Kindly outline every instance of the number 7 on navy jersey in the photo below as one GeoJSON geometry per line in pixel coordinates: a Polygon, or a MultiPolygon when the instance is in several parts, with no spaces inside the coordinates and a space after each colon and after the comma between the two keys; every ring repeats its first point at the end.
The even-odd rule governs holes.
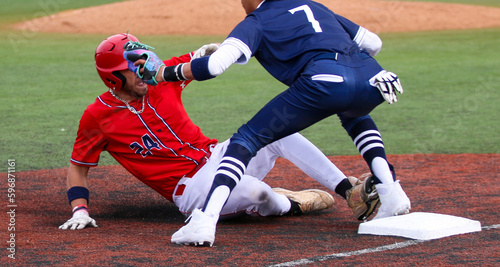
{"type": "Polygon", "coordinates": [[[304,11],[308,20],[312,25],[313,29],[314,27],[315,32],[322,32],[322,29],[319,23],[315,18],[313,13],[309,6],[305,5],[303,5],[289,10],[289,12],[293,15],[295,12],[300,11],[304,11]]]}

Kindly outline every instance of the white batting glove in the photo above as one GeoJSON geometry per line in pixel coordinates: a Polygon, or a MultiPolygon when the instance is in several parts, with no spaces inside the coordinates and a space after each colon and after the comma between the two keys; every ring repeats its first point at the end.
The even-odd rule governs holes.
{"type": "Polygon", "coordinates": [[[383,70],[371,79],[370,80],[370,84],[378,88],[381,94],[385,100],[390,104],[394,103],[398,101],[396,93],[397,92],[401,94],[403,93],[403,89],[400,81],[398,77],[395,73],[383,70]]]}
{"type": "Polygon", "coordinates": [[[195,51],[195,52],[191,60],[205,56],[211,55],[213,53],[219,48],[219,44],[213,43],[209,44],[207,44],[202,46],[202,47],[195,51]]]}
{"type": "Polygon", "coordinates": [[[88,211],[84,209],[82,209],[74,212],[72,218],[67,221],[58,228],[66,231],[69,227],[69,229],[74,230],[79,230],[84,228],[87,226],[98,227],[95,220],[90,217],[88,211]]]}

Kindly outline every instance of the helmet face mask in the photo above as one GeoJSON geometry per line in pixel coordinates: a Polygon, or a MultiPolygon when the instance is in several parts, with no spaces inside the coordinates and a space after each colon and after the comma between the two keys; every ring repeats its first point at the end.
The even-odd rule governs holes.
{"type": "Polygon", "coordinates": [[[128,63],[123,56],[124,48],[125,44],[130,41],[139,41],[136,37],[130,34],[123,34],[112,35],[100,43],[95,52],[95,63],[97,71],[99,75],[107,87],[116,90],[121,89],[126,82],[125,78],[119,71],[128,69],[128,63]]]}

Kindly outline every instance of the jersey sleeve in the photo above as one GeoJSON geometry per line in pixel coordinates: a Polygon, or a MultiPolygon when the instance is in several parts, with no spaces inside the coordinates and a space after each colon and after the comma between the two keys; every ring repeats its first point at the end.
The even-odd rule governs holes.
{"type": "Polygon", "coordinates": [[[380,38],[375,34],[371,32],[365,28],[339,15],[335,14],[336,18],[349,35],[354,42],[362,49],[366,50],[372,57],[378,54],[382,47],[382,42],[380,38]]]}
{"type": "Polygon", "coordinates": [[[98,164],[100,154],[105,148],[107,143],[101,130],[96,120],[90,113],[87,108],[82,116],[76,138],[71,158],[71,163],[82,166],[93,167],[97,166],[98,164]]]}
{"type": "Polygon", "coordinates": [[[355,40],[356,36],[361,28],[359,25],[342,16],[335,14],[335,16],[336,18],[345,30],[348,33],[352,40],[355,40]]]}
{"type": "Polygon", "coordinates": [[[244,64],[248,62],[253,55],[258,49],[261,41],[262,36],[261,25],[259,22],[257,17],[249,15],[235,27],[224,42],[224,43],[232,45],[237,48],[242,52],[242,56],[235,62],[239,64],[244,64]]]}
{"type": "Polygon", "coordinates": [[[178,64],[190,62],[194,52],[190,52],[192,53],[185,54],[178,57],[172,57],[171,59],[165,60],[163,61],[166,66],[173,66],[178,64]]]}

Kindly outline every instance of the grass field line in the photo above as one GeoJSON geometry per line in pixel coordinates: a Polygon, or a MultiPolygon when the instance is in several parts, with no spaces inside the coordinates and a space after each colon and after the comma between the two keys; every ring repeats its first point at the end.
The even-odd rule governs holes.
{"type": "MultiPolygon", "coordinates": [[[[402,242],[398,242],[391,244],[372,248],[368,248],[360,250],[348,252],[337,253],[328,255],[313,257],[306,259],[302,259],[269,266],[275,267],[296,266],[300,265],[315,263],[335,258],[340,258],[371,253],[375,252],[379,252],[397,249],[403,248],[432,240],[410,240],[402,242]]],[[[496,225],[485,226],[481,226],[482,230],[500,229],[500,224],[494,224],[496,225]]]]}

